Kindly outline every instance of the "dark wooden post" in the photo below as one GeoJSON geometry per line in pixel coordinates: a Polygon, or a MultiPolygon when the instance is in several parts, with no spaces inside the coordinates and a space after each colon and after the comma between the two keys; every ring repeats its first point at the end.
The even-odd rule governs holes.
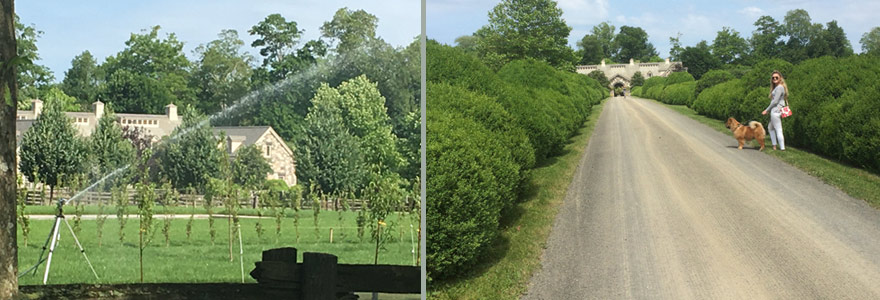
{"type": "Polygon", "coordinates": [[[303,272],[303,286],[302,293],[303,299],[328,300],[336,299],[337,285],[337,256],[329,254],[307,252],[303,254],[302,274],[303,272]]]}
{"type": "Polygon", "coordinates": [[[266,250],[262,254],[262,261],[256,263],[256,268],[250,273],[253,278],[257,279],[266,294],[267,298],[280,299],[300,299],[300,282],[297,263],[297,248],[282,248],[266,250]]]}

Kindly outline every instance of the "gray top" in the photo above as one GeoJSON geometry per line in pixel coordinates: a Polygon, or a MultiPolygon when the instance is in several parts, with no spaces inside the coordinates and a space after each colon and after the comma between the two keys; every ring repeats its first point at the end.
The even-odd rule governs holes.
{"type": "Polygon", "coordinates": [[[781,84],[776,86],[773,90],[771,94],[771,101],[769,106],[765,110],[769,112],[775,112],[771,109],[777,109],[777,111],[782,108],[785,104],[784,95],[785,97],[785,89],[781,84]]]}

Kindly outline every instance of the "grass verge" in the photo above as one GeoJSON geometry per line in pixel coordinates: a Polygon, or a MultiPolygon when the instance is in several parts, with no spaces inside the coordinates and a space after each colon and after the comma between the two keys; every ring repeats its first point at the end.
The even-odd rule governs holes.
{"type": "MultiPolygon", "coordinates": [[[[855,167],[850,166],[788,145],[785,151],[772,151],[768,136],[764,153],[775,157],[839,189],[852,197],[863,200],[875,208],[880,209],[880,176],[855,167]]],[[[724,127],[724,121],[714,119],[701,115],[684,105],[671,105],[652,100],[712,128],[731,136],[730,130],[724,127]]]]}
{"type": "Polygon", "coordinates": [[[469,276],[453,281],[431,283],[428,297],[432,299],[517,299],[526,291],[530,278],[540,265],[540,260],[559,207],[563,201],[572,178],[603,108],[604,100],[601,104],[593,106],[589,119],[564,149],[562,154],[539,163],[539,167],[532,170],[522,202],[502,218],[501,224],[502,232],[500,237],[489,249],[481,264],[477,265],[469,276]]]}

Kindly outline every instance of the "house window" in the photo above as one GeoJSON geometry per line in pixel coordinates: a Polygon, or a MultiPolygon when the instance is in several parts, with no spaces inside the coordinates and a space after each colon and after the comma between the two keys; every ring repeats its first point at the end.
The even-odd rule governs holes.
{"type": "Polygon", "coordinates": [[[266,147],[266,155],[269,156],[270,154],[270,145],[267,144],[266,147]]]}

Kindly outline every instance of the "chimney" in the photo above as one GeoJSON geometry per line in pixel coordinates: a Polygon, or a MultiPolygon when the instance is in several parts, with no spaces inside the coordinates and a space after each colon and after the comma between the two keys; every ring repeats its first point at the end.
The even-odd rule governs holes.
{"type": "Polygon", "coordinates": [[[634,60],[631,58],[629,62],[630,65],[634,65],[634,60]]]}
{"type": "Polygon", "coordinates": [[[43,106],[43,101],[42,101],[38,99],[33,99],[32,102],[32,106],[34,117],[35,118],[36,118],[41,114],[43,106]]]}
{"type": "Polygon", "coordinates": [[[605,59],[602,59],[601,64],[602,67],[606,66],[605,65],[605,59]]]}
{"type": "Polygon", "coordinates": [[[177,110],[177,106],[176,106],[172,103],[165,107],[166,109],[166,115],[170,121],[177,121],[178,119],[177,110]]]}
{"type": "Polygon", "coordinates": [[[101,120],[99,119],[103,116],[104,110],[104,103],[98,100],[92,104],[94,111],[96,120],[101,120]]]}
{"type": "Polygon", "coordinates": [[[669,57],[665,59],[665,63],[668,64],[670,63],[670,58],[669,57]]]}

